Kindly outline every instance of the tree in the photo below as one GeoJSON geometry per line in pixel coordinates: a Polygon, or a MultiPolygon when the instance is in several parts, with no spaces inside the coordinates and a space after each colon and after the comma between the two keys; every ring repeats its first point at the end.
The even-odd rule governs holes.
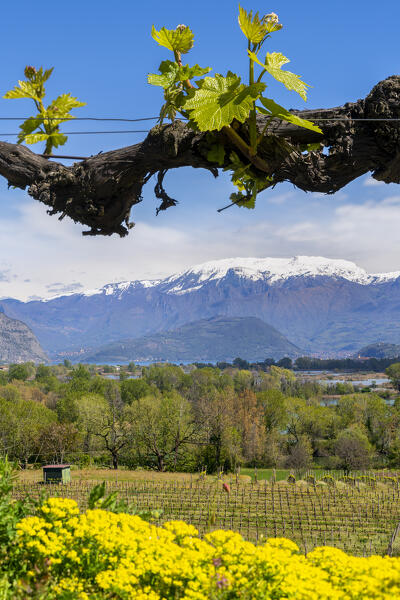
{"type": "Polygon", "coordinates": [[[292,369],[293,363],[291,358],[289,357],[284,357],[281,359],[276,363],[278,367],[280,367],[286,369],[292,369]]]}
{"type": "Polygon", "coordinates": [[[232,387],[227,387],[221,390],[212,389],[205,395],[200,396],[195,405],[195,416],[201,436],[202,452],[201,457],[209,472],[213,472],[222,467],[233,468],[242,461],[241,437],[236,420],[237,398],[232,387]]]}
{"type": "Polygon", "coordinates": [[[42,381],[47,379],[53,375],[52,371],[50,366],[47,366],[43,364],[39,364],[36,368],[35,379],[37,381],[42,381]]]}
{"type": "Polygon", "coordinates": [[[274,389],[271,389],[263,391],[257,393],[257,399],[262,406],[264,411],[264,416],[265,428],[268,435],[272,434],[273,430],[278,430],[284,428],[287,416],[285,400],[285,396],[280,390],[274,389]]]}
{"type": "Polygon", "coordinates": [[[302,469],[309,468],[311,464],[313,455],[312,448],[310,441],[306,436],[300,436],[296,442],[288,445],[288,455],[285,460],[285,467],[292,469],[302,469]]]}
{"type": "Polygon", "coordinates": [[[41,456],[45,456],[47,461],[57,463],[64,463],[66,453],[72,451],[76,448],[78,431],[74,425],[70,423],[58,423],[54,422],[48,424],[42,431],[40,436],[41,456]]]}
{"type": "Polygon", "coordinates": [[[342,428],[346,428],[350,426],[355,425],[362,427],[367,434],[370,442],[375,445],[380,452],[385,453],[389,442],[388,434],[388,428],[390,421],[390,411],[384,399],[376,394],[354,394],[341,397],[336,408],[338,414],[341,419],[342,428]]]}
{"type": "Polygon", "coordinates": [[[233,380],[234,388],[235,392],[239,394],[244,392],[252,387],[254,380],[253,376],[251,372],[247,370],[238,370],[234,375],[233,380]]]}
{"type": "Polygon", "coordinates": [[[23,363],[19,364],[10,364],[8,371],[8,377],[9,381],[16,380],[25,381],[33,374],[34,370],[29,363],[23,363]]]}
{"type": "Polygon", "coordinates": [[[264,463],[265,467],[271,467],[276,468],[282,464],[284,458],[282,450],[283,442],[283,438],[277,430],[274,430],[269,433],[267,433],[265,442],[264,463]]]}
{"type": "Polygon", "coordinates": [[[106,450],[110,453],[112,461],[112,465],[114,469],[118,469],[120,454],[124,447],[128,445],[131,440],[132,426],[128,419],[126,406],[124,407],[121,397],[119,387],[115,382],[110,381],[106,387],[103,405],[98,407],[98,416],[93,434],[103,440],[106,450]]]}
{"type": "Polygon", "coordinates": [[[343,431],[338,435],[335,446],[335,451],[340,460],[340,466],[347,471],[359,469],[369,468],[372,454],[372,448],[365,433],[358,426],[354,426],[343,431]]]}
{"type": "Polygon", "coordinates": [[[256,466],[261,463],[264,454],[266,438],[263,407],[257,400],[256,396],[253,391],[246,389],[237,397],[237,405],[235,413],[235,426],[241,437],[241,448],[244,461],[250,466],[256,466]]]}
{"type": "Polygon", "coordinates": [[[194,442],[198,435],[198,430],[194,420],[190,403],[176,392],[152,395],[146,396],[133,403],[127,412],[132,424],[132,434],[134,442],[137,446],[139,455],[143,453],[148,464],[155,465],[159,471],[164,471],[167,465],[175,471],[181,451],[189,444],[194,442]]]}
{"type": "Polygon", "coordinates": [[[330,408],[321,406],[317,400],[306,400],[302,398],[294,397],[287,397],[285,400],[286,416],[285,423],[288,440],[289,451],[300,443],[301,440],[307,439],[307,443],[312,451],[312,455],[317,456],[321,455],[321,450],[327,445],[326,441],[333,437],[336,431],[335,414],[330,408]]]}
{"type": "MultiPolygon", "coordinates": [[[[89,227],[86,235],[126,235],[134,224],[129,221],[131,208],[142,201],[143,186],[157,173],[155,195],[161,201],[158,211],[177,205],[162,186],[167,170],[187,166],[206,169],[217,177],[219,169],[228,169],[240,191],[231,197],[234,203],[252,208],[258,192],[288,180],[302,190],[332,194],[368,171],[378,181],[399,183],[398,112],[400,93],[400,76],[392,76],[377,84],[365,98],[339,107],[304,111],[288,111],[263,95],[266,86],[260,79],[268,74],[305,98],[307,85],[296,75],[282,68],[289,59],[274,51],[263,61],[258,54],[265,40],[282,27],[273,13],[261,17],[240,9],[239,25],[248,42],[248,57],[250,64],[248,85],[243,84],[235,73],[202,78],[196,87],[190,80],[206,75],[210,69],[184,65],[180,57],[193,46],[193,34],[188,27],[179,25],[176,30],[153,30],[152,34],[156,42],[174,52],[171,60],[162,61],[159,74],[149,75],[149,83],[163,87],[165,103],[161,110],[161,122],[153,128],[142,143],[90,157],[70,167],[54,162],[21,146],[0,142],[0,173],[10,185],[24,189],[34,198],[49,207],[49,214],[66,216],[89,227]],[[189,123],[174,118],[179,111],[189,123]],[[162,124],[162,118],[171,117],[172,123],[162,124]],[[262,69],[256,81],[255,68],[262,69]]],[[[36,98],[39,114],[25,121],[21,139],[37,142],[29,137],[38,126],[44,128],[40,138],[54,145],[64,143],[66,136],[57,130],[61,122],[70,119],[69,110],[82,104],[69,95],[67,104],[59,98],[46,108],[32,90],[39,72],[28,66],[26,73],[28,88],[13,90],[8,97],[36,98]],[[49,118],[52,104],[57,103],[57,117],[49,118]]],[[[52,70],[47,70],[39,76],[45,79],[52,70]]]]}
{"type": "Polygon", "coordinates": [[[93,450],[93,438],[98,439],[104,428],[105,415],[108,414],[108,405],[103,395],[93,394],[85,394],[79,398],[79,401],[74,402],[75,412],[75,423],[83,439],[83,443],[82,448],[84,452],[89,452],[93,450]]]}
{"type": "Polygon", "coordinates": [[[31,458],[36,459],[41,455],[43,447],[43,432],[56,421],[56,414],[43,405],[38,403],[33,400],[27,400],[20,398],[9,400],[4,400],[0,398],[0,438],[3,453],[7,453],[11,458],[19,461],[22,465],[26,466],[31,458]]]}
{"type": "Polygon", "coordinates": [[[296,382],[296,377],[293,371],[287,369],[272,365],[269,370],[265,378],[265,382],[268,388],[275,388],[280,389],[284,393],[288,393],[296,382]]]}
{"type": "Polygon", "coordinates": [[[241,370],[248,370],[250,365],[248,361],[243,359],[239,357],[238,357],[233,360],[232,365],[237,368],[241,370]]]}
{"type": "Polygon", "coordinates": [[[386,369],[386,373],[389,378],[390,379],[393,386],[397,391],[400,391],[400,363],[394,363],[391,365],[386,369]]]}
{"type": "Polygon", "coordinates": [[[164,366],[152,365],[144,370],[144,379],[146,383],[150,385],[153,384],[162,392],[169,392],[179,387],[180,382],[184,379],[184,374],[181,368],[174,365],[166,365],[164,366]]]}
{"type": "Polygon", "coordinates": [[[142,379],[126,379],[121,382],[121,395],[122,401],[126,404],[130,404],[151,393],[152,388],[142,379]]]}

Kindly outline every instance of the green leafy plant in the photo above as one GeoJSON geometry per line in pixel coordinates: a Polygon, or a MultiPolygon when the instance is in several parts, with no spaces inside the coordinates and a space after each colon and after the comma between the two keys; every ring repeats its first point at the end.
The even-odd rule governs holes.
{"type": "MultiPolygon", "coordinates": [[[[18,547],[15,542],[17,524],[21,519],[29,514],[34,514],[43,499],[41,495],[36,499],[31,498],[30,495],[26,495],[23,499],[17,500],[12,497],[13,487],[18,477],[16,464],[8,460],[7,456],[4,457],[0,456],[0,599],[3,598],[1,594],[11,589],[9,582],[19,567],[18,562],[18,547]]],[[[3,597],[8,598],[14,597],[11,591],[9,596],[5,595],[3,597]]]]}
{"type": "Polygon", "coordinates": [[[75,118],[70,112],[74,108],[83,106],[87,103],[79,101],[69,93],[60,95],[45,108],[44,99],[46,93],[44,85],[52,74],[53,68],[45,70],[41,67],[37,70],[31,66],[27,66],[24,72],[26,81],[18,81],[18,85],[4,95],[4,99],[32,99],[37,110],[37,114],[25,120],[20,126],[20,132],[18,136],[18,143],[34,144],[38,142],[46,142],[45,149],[45,154],[51,155],[54,148],[64,145],[69,137],[59,131],[60,124],[75,118]]]}
{"type": "MultiPolygon", "coordinates": [[[[231,195],[232,203],[249,208],[254,208],[257,194],[274,183],[271,168],[258,151],[272,120],[277,119],[320,133],[320,128],[310,121],[297,116],[264,95],[267,86],[262,80],[267,73],[290,90],[298,93],[303,100],[307,100],[307,84],[297,75],[282,68],[290,60],[278,52],[267,53],[263,61],[259,57],[262,47],[271,34],[282,28],[277,15],[272,13],[260,17],[259,13],[248,12],[239,5],[239,25],[247,40],[247,53],[249,61],[249,74],[248,83],[242,83],[241,78],[230,70],[225,76],[216,73],[214,77],[207,76],[192,83],[191,79],[205,75],[212,69],[182,64],[181,56],[193,47],[194,35],[188,26],[180,25],[174,30],[152,28],[152,37],[160,45],[172,51],[174,55],[174,61],[163,61],[159,68],[160,74],[150,74],[147,79],[150,84],[160,86],[164,89],[164,103],[160,112],[160,124],[166,118],[175,119],[178,113],[189,121],[189,125],[196,130],[214,133],[209,139],[208,160],[217,164],[232,172],[232,181],[239,191],[231,195]],[[222,131],[242,156],[235,152],[226,153],[224,145],[215,134],[222,131]],[[257,111],[268,117],[262,131],[257,129],[257,111]],[[238,133],[239,124],[247,124],[247,133],[238,133]],[[257,75],[256,68],[262,67],[257,75]]],[[[316,150],[318,145],[312,144],[303,149],[309,151],[316,150]]]]}

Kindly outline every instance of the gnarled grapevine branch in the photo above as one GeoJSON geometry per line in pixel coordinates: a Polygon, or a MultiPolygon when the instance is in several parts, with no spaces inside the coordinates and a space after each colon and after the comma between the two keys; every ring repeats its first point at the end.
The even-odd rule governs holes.
{"type": "MultiPolygon", "coordinates": [[[[50,214],[58,214],[60,219],[66,216],[89,227],[88,235],[126,235],[132,225],[129,220],[131,208],[142,200],[142,188],[153,174],[159,174],[156,186],[156,196],[162,200],[160,210],[177,203],[164,191],[163,178],[167,170],[186,166],[208,169],[215,175],[219,166],[207,160],[210,135],[196,132],[180,120],[170,124],[154,127],[141,143],[97,155],[68,167],[39,156],[23,146],[0,142],[0,173],[13,187],[26,188],[32,197],[48,206],[50,214]]],[[[260,175],[272,176],[274,185],[288,180],[304,191],[332,194],[364,173],[371,172],[375,179],[389,183],[400,183],[400,122],[392,119],[400,119],[400,76],[392,76],[376,85],[366,98],[337,108],[301,111],[295,111],[301,116],[317,122],[323,130],[323,135],[275,120],[268,126],[268,134],[259,147],[258,155],[263,166],[260,175]],[[321,151],[304,152],[304,144],[320,142],[321,151]],[[265,173],[265,163],[269,172],[265,173]]],[[[232,138],[222,131],[214,136],[226,147],[226,158],[232,149],[240,155],[240,150],[232,138]]],[[[237,126],[241,138],[248,139],[247,125],[237,126]]],[[[264,128],[265,117],[259,115],[257,125],[259,132],[264,128]]]]}

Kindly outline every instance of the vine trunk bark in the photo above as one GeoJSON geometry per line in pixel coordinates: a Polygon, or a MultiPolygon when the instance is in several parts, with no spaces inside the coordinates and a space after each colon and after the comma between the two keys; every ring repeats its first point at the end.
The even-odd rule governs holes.
{"type": "MultiPolygon", "coordinates": [[[[0,141],[0,174],[7,179],[9,185],[25,189],[35,199],[49,207],[48,214],[58,214],[60,220],[66,216],[89,227],[84,235],[126,235],[133,224],[130,220],[131,208],[142,201],[142,188],[156,174],[155,196],[161,200],[158,211],[176,205],[177,201],[169,197],[163,186],[163,178],[168,170],[186,166],[207,169],[216,177],[220,168],[228,165],[229,158],[223,166],[207,160],[208,145],[207,134],[196,132],[180,120],[170,124],[155,126],[141,143],[96,155],[68,167],[43,157],[22,146],[0,141]]],[[[392,76],[377,84],[365,98],[336,108],[301,111],[293,111],[303,117],[314,121],[323,129],[323,135],[277,120],[272,121],[259,148],[259,156],[268,166],[270,172],[261,174],[266,177],[266,188],[288,180],[302,190],[332,194],[363,174],[370,172],[375,179],[388,183],[400,183],[400,76],[392,76]],[[320,150],[306,153],[304,144],[320,142],[320,150]]],[[[231,139],[222,132],[215,135],[225,146],[227,158],[232,150],[241,154],[231,139]]],[[[250,134],[246,125],[237,124],[240,135],[247,140],[250,134]]],[[[257,131],[262,131],[266,118],[260,114],[257,120],[257,131]]]]}

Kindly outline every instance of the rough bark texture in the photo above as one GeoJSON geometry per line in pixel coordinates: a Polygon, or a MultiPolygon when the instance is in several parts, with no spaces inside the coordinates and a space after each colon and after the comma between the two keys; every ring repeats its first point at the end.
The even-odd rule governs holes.
{"type": "MultiPolygon", "coordinates": [[[[28,189],[29,195],[49,206],[49,214],[59,214],[61,219],[65,216],[90,227],[86,235],[110,235],[114,233],[124,236],[133,224],[129,222],[131,208],[142,200],[142,188],[152,175],[158,174],[155,195],[161,200],[160,211],[176,204],[163,189],[163,177],[168,170],[184,166],[207,169],[217,176],[218,165],[208,162],[206,134],[195,132],[180,120],[170,124],[154,127],[142,143],[97,155],[68,167],[39,156],[23,146],[0,142],[0,174],[6,178],[10,185],[28,189]]],[[[272,122],[258,153],[268,165],[265,175],[273,176],[273,185],[288,180],[304,191],[332,194],[361,175],[370,171],[375,179],[389,183],[400,183],[400,121],[345,121],[341,119],[400,119],[400,76],[392,76],[376,85],[366,98],[340,107],[295,112],[301,116],[317,121],[323,131],[323,135],[279,121],[272,122]],[[320,141],[322,150],[309,153],[303,153],[300,145],[320,141]],[[334,119],[327,122],[318,119],[334,119]]],[[[222,131],[218,135],[226,148],[228,157],[230,149],[241,153],[228,136],[222,131]]],[[[238,127],[239,134],[247,139],[247,126],[238,127]]],[[[259,116],[258,129],[262,130],[265,117],[259,116]]]]}

